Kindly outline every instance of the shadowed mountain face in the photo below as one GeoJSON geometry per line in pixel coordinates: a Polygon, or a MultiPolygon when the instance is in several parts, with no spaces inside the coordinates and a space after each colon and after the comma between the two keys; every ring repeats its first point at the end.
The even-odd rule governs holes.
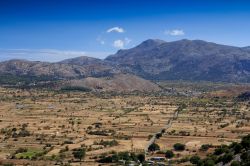
{"type": "Polygon", "coordinates": [[[249,51],[250,51],[250,46],[246,47],[242,48],[249,51]]]}
{"type": "Polygon", "coordinates": [[[162,80],[185,80],[198,81],[202,80],[209,81],[244,82],[250,82],[250,53],[247,48],[242,48],[223,45],[197,40],[183,40],[172,42],[165,42],[157,40],[152,40],[150,39],[131,49],[118,51],[117,53],[106,58],[107,61],[115,62],[128,71],[147,79],[162,80]]]}

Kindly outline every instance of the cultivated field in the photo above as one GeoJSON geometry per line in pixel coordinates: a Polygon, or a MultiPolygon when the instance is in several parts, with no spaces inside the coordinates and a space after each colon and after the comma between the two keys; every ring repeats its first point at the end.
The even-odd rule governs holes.
{"type": "MultiPolygon", "coordinates": [[[[190,86],[176,85],[171,88],[174,92],[168,89],[166,92],[148,94],[136,92],[127,94],[121,93],[101,92],[58,91],[39,89],[26,89],[0,88],[0,161],[2,164],[11,163],[18,165],[52,165],[56,164],[67,165],[111,165],[114,163],[101,163],[99,160],[118,152],[127,152],[135,154],[142,154],[146,153],[146,160],[156,156],[165,156],[165,150],[173,150],[175,156],[171,161],[176,165],[191,165],[185,159],[192,155],[197,154],[204,156],[220,145],[239,141],[242,136],[250,133],[249,112],[249,102],[235,101],[236,94],[249,89],[249,87],[234,86],[218,87],[210,90],[208,85],[202,88],[195,85],[190,86]],[[160,150],[148,152],[149,143],[156,134],[160,134],[152,141],[160,146],[160,150]],[[86,150],[86,156],[81,160],[72,154],[78,149],[82,149],[86,150]],[[173,145],[177,143],[185,144],[185,150],[179,151],[174,150],[173,145]],[[210,148],[206,151],[199,150],[203,144],[209,144],[210,148]],[[238,88],[239,90],[235,95],[230,88],[234,90],[238,88]],[[174,116],[178,110],[178,116],[174,116]]],[[[161,84],[165,87],[170,87],[170,84],[161,84]]]]}

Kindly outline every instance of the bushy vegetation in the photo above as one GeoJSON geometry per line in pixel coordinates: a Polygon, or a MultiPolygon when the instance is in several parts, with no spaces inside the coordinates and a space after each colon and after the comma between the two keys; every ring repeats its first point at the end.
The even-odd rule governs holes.
{"type": "Polygon", "coordinates": [[[160,146],[158,144],[154,143],[152,144],[148,147],[148,151],[152,152],[155,151],[160,150],[160,146]]]}
{"type": "Polygon", "coordinates": [[[165,153],[165,157],[168,159],[175,157],[174,156],[174,155],[173,151],[169,150],[168,149],[165,153]]]}
{"type": "Polygon", "coordinates": [[[181,151],[185,150],[185,145],[180,143],[175,143],[177,144],[173,144],[175,145],[173,146],[176,151],[181,151]]]}
{"type": "Polygon", "coordinates": [[[46,76],[30,76],[26,75],[28,76],[23,75],[25,76],[20,76],[8,74],[4,75],[0,75],[0,84],[9,85],[27,85],[31,83],[39,82],[44,81],[53,81],[58,80],[57,78],[46,76]]]}
{"type": "Polygon", "coordinates": [[[64,91],[78,91],[85,92],[89,92],[92,90],[90,89],[85,87],[75,86],[64,86],[66,87],[62,87],[61,90],[64,91]]]}
{"type": "Polygon", "coordinates": [[[39,157],[43,156],[46,152],[41,150],[31,149],[23,148],[19,148],[19,150],[18,148],[12,158],[23,159],[37,159],[39,157]]]}
{"type": "Polygon", "coordinates": [[[195,165],[199,164],[200,160],[201,160],[199,156],[195,155],[194,157],[193,155],[190,159],[190,162],[193,164],[197,164],[195,165]]]}
{"type": "Polygon", "coordinates": [[[120,152],[118,153],[114,152],[114,154],[108,155],[106,155],[100,156],[100,160],[99,158],[98,162],[103,163],[117,163],[122,160],[126,162],[130,161],[141,162],[141,163],[145,161],[145,155],[141,153],[139,154],[132,153],[126,152],[120,152]]]}
{"type": "Polygon", "coordinates": [[[79,149],[74,149],[72,153],[74,157],[75,158],[80,160],[80,161],[84,158],[86,154],[86,150],[83,148],[77,148],[79,149]]]}
{"type": "Polygon", "coordinates": [[[204,144],[200,147],[200,151],[206,151],[212,146],[209,144],[204,144]]]}
{"type": "Polygon", "coordinates": [[[220,146],[221,147],[216,148],[213,154],[209,154],[205,159],[200,159],[200,157],[198,156],[193,156],[190,158],[190,162],[195,165],[202,166],[212,166],[219,163],[226,164],[231,163],[231,166],[237,166],[241,165],[242,166],[246,166],[250,165],[250,134],[242,138],[242,142],[238,143],[235,142],[228,146],[224,145],[220,146]],[[236,155],[240,156],[240,160],[238,159],[234,161],[232,160],[234,159],[236,155]]]}
{"type": "Polygon", "coordinates": [[[111,130],[100,130],[92,131],[88,131],[88,134],[93,135],[98,135],[105,136],[114,135],[116,132],[115,131],[110,129],[111,130]]]}
{"type": "Polygon", "coordinates": [[[103,145],[104,147],[108,147],[109,146],[110,147],[119,145],[117,144],[119,143],[115,140],[107,141],[102,140],[99,142],[94,142],[95,145],[103,145]]]}

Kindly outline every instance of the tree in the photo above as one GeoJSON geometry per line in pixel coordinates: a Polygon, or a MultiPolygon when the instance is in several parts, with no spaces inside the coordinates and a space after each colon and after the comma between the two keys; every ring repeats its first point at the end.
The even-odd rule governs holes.
{"type": "Polygon", "coordinates": [[[229,152],[228,151],[228,147],[226,145],[222,145],[222,146],[216,149],[215,148],[214,154],[217,155],[221,155],[221,154],[229,152]]]}
{"type": "Polygon", "coordinates": [[[249,150],[250,148],[250,134],[242,138],[241,145],[247,150],[249,150]]]}
{"type": "Polygon", "coordinates": [[[156,137],[158,140],[161,136],[162,138],[162,133],[158,133],[157,132],[156,137]]]}
{"type": "Polygon", "coordinates": [[[233,161],[231,164],[231,166],[240,166],[240,162],[238,161],[233,161]]]}
{"type": "Polygon", "coordinates": [[[246,152],[242,153],[240,157],[243,162],[250,162],[250,152],[246,152]]]}
{"type": "Polygon", "coordinates": [[[185,150],[185,145],[180,143],[175,143],[177,144],[173,144],[175,145],[173,146],[176,151],[181,151],[185,150]]]}
{"type": "Polygon", "coordinates": [[[190,159],[190,162],[193,164],[197,165],[200,161],[200,157],[196,155],[194,157],[193,155],[190,159]]]}
{"type": "Polygon", "coordinates": [[[73,154],[74,158],[81,160],[80,161],[85,157],[86,151],[84,148],[78,148],[80,149],[75,149],[72,154],[73,154]]]}
{"type": "Polygon", "coordinates": [[[234,147],[235,154],[236,154],[240,153],[243,148],[244,147],[240,144],[236,144],[234,147]]]}
{"type": "Polygon", "coordinates": [[[160,150],[160,148],[158,144],[154,143],[150,145],[148,149],[149,151],[153,151],[160,150]]]}
{"type": "Polygon", "coordinates": [[[174,157],[174,153],[170,150],[167,150],[165,154],[165,156],[168,160],[169,159],[174,157]]]}
{"type": "Polygon", "coordinates": [[[200,151],[206,151],[212,146],[208,144],[207,144],[203,144],[200,149],[200,151]]]}
{"type": "Polygon", "coordinates": [[[212,160],[206,160],[204,164],[204,166],[214,166],[215,164],[216,163],[212,160]]]}
{"type": "Polygon", "coordinates": [[[140,155],[139,153],[137,157],[141,164],[142,163],[145,161],[145,155],[141,153],[140,155]]]}

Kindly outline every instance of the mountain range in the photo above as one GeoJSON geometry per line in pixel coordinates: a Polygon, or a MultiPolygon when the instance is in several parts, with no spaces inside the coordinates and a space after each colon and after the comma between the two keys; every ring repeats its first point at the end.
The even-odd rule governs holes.
{"type": "Polygon", "coordinates": [[[0,75],[23,76],[33,76],[37,77],[46,76],[52,78],[63,80],[78,79],[84,79],[89,77],[96,78],[100,78],[109,77],[113,78],[117,75],[121,76],[126,75],[126,79],[129,79],[128,75],[142,79],[151,80],[176,80],[226,82],[250,82],[250,47],[237,47],[224,45],[198,40],[189,40],[185,39],[177,41],[171,42],[155,39],[150,39],[145,41],[133,48],[120,50],[103,60],[89,57],[79,57],[71,59],[67,59],[59,62],[53,63],[35,61],[19,60],[12,60],[0,62],[0,75]]]}
{"type": "Polygon", "coordinates": [[[118,51],[117,53],[106,58],[106,60],[117,63],[131,72],[146,79],[157,80],[178,80],[201,81],[214,81],[237,82],[250,82],[250,52],[249,47],[244,48],[222,45],[200,40],[184,40],[172,42],[166,42],[159,40],[148,40],[131,49],[118,51]]]}

